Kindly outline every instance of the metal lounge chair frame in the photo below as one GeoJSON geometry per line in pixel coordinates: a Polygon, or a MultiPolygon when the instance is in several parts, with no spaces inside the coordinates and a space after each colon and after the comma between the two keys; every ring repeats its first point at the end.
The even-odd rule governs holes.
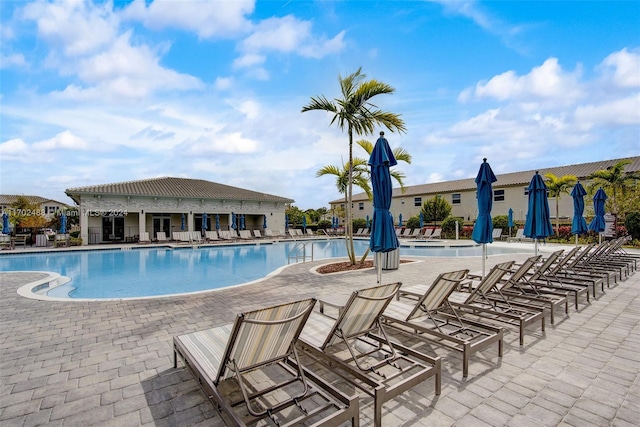
{"type": "Polygon", "coordinates": [[[441,394],[441,358],[433,358],[388,339],[381,320],[382,314],[389,303],[396,295],[401,282],[354,291],[344,306],[320,301],[339,310],[335,319],[314,311],[303,329],[298,345],[310,356],[330,369],[334,373],[372,397],[374,401],[374,426],[382,426],[382,404],[421,383],[431,377],[435,377],[435,395],[441,394]],[[345,355],[344,346],[348,351],[349,355],[345,355]]]}
{"type": "Polygon", "coordinates": [[[174,337],[174,368],[177,368],[178,355],[192,373],[222,419],[228,426],[239,426],[252,425],[263,419],[269,419],[276,425],[298,425],[311,419],[319,426],[330,426],[350,421],[353,426],[359,426],[359,405],[357,395],[348,397],[320,379],[300,363],[295,343],[315,304],[316,299],[307,299],[239,314],[233,324],[174,337]],[[254,371],[279,370],[275,381],[265,381],[266,374],[260,376],[260,382],[255,380],[254,371]],[[232,381],[240,390],[242,397],[234,400],[233,393],[225,394],[225,386],[229,386],[228,381],[232,381]],[[284,408],[289,412],[296,409],[296,414],[281,415],[284,408]],[[309,408],[313,402],[317,408],[309,408]],[[322,415],[322,420],[313,419],[322,415]]]}
{"type": "Polygon", "coordinates": [[[559,291],[547,290],[541,290],[527,282],[527,276],[541,258],[541,255],[537,255],[526,260],[514,271],[509,275],[505,276],[499,288],[504,297],[515,303],[522,303],[527,305],[545,308],[549,312],[551,324],[555,324],[555,311],[559,308],[564,308],[565,314],[568,314],[568,293],[559,291]]]}
{"type": "Polygon", "coordinates": [[[456,308],[461,316],[472,316],[518,327],[519,333],[519,344],[524,346],[524,338],[526,327],[539,321],[541,325],[541,332],[545,332],[545,318],[544,309],[511,302],[501,293],[497,285],[509,271],[514,262],[509,262],[494,266],[471,293],[463,303],[452,301],[452,305],[456,308]],[[494,291],[500,298],[488,294],[494,291]]]}
{"type": "Polygon", "coordinates": [[[469,370],[469,360],[471,355],[497,342],[498,346],[498,356],[503,357],[503,329],[479,322],[461,319],[457,311],[448,300],[449,295],[458,288],[461,281],[466,277],[468,270],[461,270],[440,274],[424,292],[411,292],[421,288],[412,286],[408,289],[403,289],[401,295],[407,298],[417,298],[412,304],[396,301],[391,302],[383,314],[383,321],[395,329],[407,333],[413,332],[412,336],[431,342],[437,343],[461,352],[463,357],[463,377],[467,378],[469,370]]]}

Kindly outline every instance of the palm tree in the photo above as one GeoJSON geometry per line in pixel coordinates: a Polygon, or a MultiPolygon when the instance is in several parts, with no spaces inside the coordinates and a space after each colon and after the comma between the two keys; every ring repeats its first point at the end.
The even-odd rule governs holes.
{"type": "Polygon", "coordinates": [[[393,93],[396,89],[375,79],[365,80],[366,76],[359,67],[357,71],[345,77],[339,76],[339,82],[341,90],[341,98],[337,98],[331,101],[324,96],[312,97],[310,103],[302,108],[302,112],[317,110],[333,113],[333,117],[330,124],[336,123],[342,131],[347,131],[349,142],[349,154],[347,182],[347,203],[346,208],[347,216],[346,227],[347,253],[352,264],[356,264],[353,243],[352,219],[353,215],[351,206],[353,191],[353,135],[373,134],[375,125],[383,125],[390,131],[406,132],[403,120],[396,114],[379,110],[371,101],[376,95],[393,93]]]}
{"type": "Polygon", "coordinates": [[[559,201],[563,193],[568,194],[570,193],[572,188],[578,180],[577,176],[573,175],[566,175],[559,177],[552,173],[546,173],[545,175],[547,188],[548,188],[550,196],[555,198],[556,218],[556,236],[559,232],[559,201]]]}
{"type": "MultiPolygon", "coordinates": [[[[332,165],[325,166],[316,172],[316,177],[331,175],[336,177],[336,186],[340,194],[344,194],[345,200],[345,206],[347,206],[348,182],[349,167],[345,163],[342,168],[332,165]]],[[[368,176],[366,172],[368,173],[367,162],[362,159],[354,158],[353,161],[353,183],[364,191],[371,200],[372,194],[368,176]]]]}
{"type": "MultiPolygon", "coordinates": [[[[393,151],[394,156],[397,161],[403,161],[406,163],[411,164],[412,156],[404,149],[400,147],[396,147],[393,151]]],[[[391,177],[397,181],[400,187],[401,192],[404,193],[405,189],[403,179],[405,178],[405,174],[391,167],[390,171],[391,177]]],[[[360,140],[356,142],[356,143],[367,152],[370,157],[374,147],[374,144],[369,141],[365,140],[360,140]]],[[[368,167],[367,171],[370,175],[370,170],[368,167]]],[[[369,197],[371,201],[371,196],[368,193],[369,197]]]]}
{"type": "Polygon", "coordinates": [[[607,193],[611,196],[611,202],[615,213],[619,213],[619,209],[617,196],[624,196],[630,190],[636,188],[637,182],[640,178],[640,174],[636,172],[624,172],[625,165],[632,163],[630,159],[621,160],[607,169],[596,171],[587,178],[594,180],[588,187],[590,193],[592,193],[599,187],[603,187],[607,193]]]}

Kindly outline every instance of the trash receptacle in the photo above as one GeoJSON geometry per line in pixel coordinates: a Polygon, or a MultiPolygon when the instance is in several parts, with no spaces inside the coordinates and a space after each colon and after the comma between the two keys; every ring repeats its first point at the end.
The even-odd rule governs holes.
{"type": "MultiPolygon", "coordinates": [[[[380,254],[381,256],[381,268],[384,270],[394,270],[399,268],[399,248],[388,252],[380,254]]],[[[374,266],[378,267],[377,265],[378,254],[374,254],[374,266]]]]}

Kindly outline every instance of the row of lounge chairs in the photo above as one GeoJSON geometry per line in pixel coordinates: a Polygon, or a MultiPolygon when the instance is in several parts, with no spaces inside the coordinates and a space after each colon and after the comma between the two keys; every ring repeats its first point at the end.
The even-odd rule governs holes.
{"type": "Polygon", "coordinates": [[[403,229],[397,228],[396,231],[396,236],[399,238],[414,238],[417,240],[436,240],[441,238],[441,234],[442,232],[441,228],[426,228],[423,233],[421,228],[411,229],[407,228],[403,229]]]}
{"type": "Polygon", "coordinates": [[[222,418],[229,425],[254,424],[258,419],[269,418],[275,425],[336,425],[347,422],[359,426],[359,401],[357,395],[349,395],[335,387],[336,378],[347,381],[373,398],[374,425],[382,426],[382,405],[407,390],[433,377],[436,396],[441,392],[441,358],[427,356],[413,346],[403,346],[401,338],[389,340],[388,332],[395,332],[395,338],[408,334],[413,338],[459,351],[463,357],[463,377],[468,377],[470,356],[480,350],[497,344],[499,358],[503,355],[504,327],[518,329],[520,346],[530,325],[537,325],[544,334],[546,315],[555,323],[554,313],[558,310],[568,313],[570,297],[587,300],[598,288],[634,273],[639,257],[625,252],[622,248],[623,239],[576,249],[564,254],[559,250],[544,259],[540,256],[531,257],[521,264],[510,261],[495,265],[485,277],[473,276],[467,269],[440,274],[430,286],[403,286],[399,282],[354,291],[346,301],[318,301],[312,298],[239,314],[233,324],[174,337],[174,366],[181,359],[192,372],[222,418]],[[313,366],[322,366],[326,369],[309,370],[301,363],[300,353],[306,355],[313,366]],[[274,384],[275,379],[284,377],[286,382],[274,384]]]}

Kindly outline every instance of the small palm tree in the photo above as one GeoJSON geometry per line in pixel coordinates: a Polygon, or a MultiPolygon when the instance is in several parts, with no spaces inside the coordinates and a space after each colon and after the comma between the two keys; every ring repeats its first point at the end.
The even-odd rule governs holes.
{"type": "MultiPolygon", "coordinates": [[[[400,147],[396,147],[393,151],[394,156],[397,161],[402,161],[406,163],[411,164],[412,156],[404,149],[400,147]]],[[[394,168],[390,168],[390,173],[391,177],[397,181],[403,194],[405,192],[404,181],[405,175],[401,172],[394,168]]],[[[374,144],[369,141],[365,140],[360,140],[356,142],[360,147],[364,149],[369,156],[370,156],[374,148],[374,144]]],[[[367,171],[370,175],[370,169],[367,168],[367,171]]],[[[371,199],[371,195],[369,198],[371,199]]]]}
{"type": "MultiPolygon", "coordinates": [[[[316,177],[331,175],[336,177],[336,187],[340,194],[344,194],[346,207],[348,202],[347,198],[348,186],[348,180],[349,168],[346,164],[341,167],[330,165],[325,166],[316,172],[316,177]]],[[[371,188],[369,184],[367,162],[361,159],[354,158],[353,184],[361,188],[371,200],[372,196],[371,188]]]]}
{"type": "Polygon", "coordinates": [[[354,135],[372,134],[376,125],[383,125],[390,131],[406,132],[403,120],[396,114],[379,110],[371,101],[376,95],[393,93],[395,89],[389,85],[375,80],[365,80],[366,76],[359,67],[357,71],[345,77],[339,76],[339,82],[342,96],[331,101],[324,96],[312,97],[310,103],[302,108],[302,112],[317,110],[328,112],[334,115],[330,124],[336,123],[340,129],[347,132],[349,140],[349,159],[348,163],[349,169],[347,179],[347,203],[346,208],[347,214],[346,229],[347,253],[352,264],[356,264],[353,242],[352,220],[353,216],[351,205],[353,192],[353,141],[354,135]]]}
{"type": "Polygon", "coordinates": [[[572,188],[578,180],[577,176],[573,175],[566,175],[559,177],[550,172],[545,174],[547,188],[548,188],[550,196],[555,198],[555,205],[556,211],[555,215],[556,219],[556,234],[559,234],[559,201],[562,194],[569,194],[572,188]]]}
{"type": "Polygon", "coordinates": [[[610,197],[614,212],[619,213],[618,196],[625,196],[628,191],[636,188],[637,181],[640,180],[640,174],[636,172],[624,172],[624,167],[632,162],[627,159],[620,161],[606,169],[597,171],[588,177],[594,181],[588,187],[589,193],[594,193],[598,187],[603,187],[610,197]]]}

